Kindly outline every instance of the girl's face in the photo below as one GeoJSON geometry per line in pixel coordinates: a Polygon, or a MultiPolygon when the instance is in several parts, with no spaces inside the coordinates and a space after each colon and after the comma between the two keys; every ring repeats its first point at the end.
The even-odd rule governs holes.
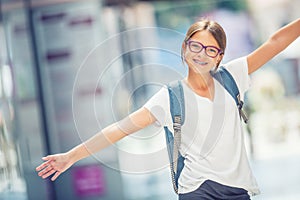
{"type": "Polygon", "coordinates": [[[189,69],[189,71],[200,74],[204,74],[209,73],[210,70],[217,66],[217,65],[221,60],[223,55],[220,55],[221,51],[219,46],[217,42],[210,32],[206,30],[202,30],[204,31],[199,31],[194,34],[187,42],[184,46],[184,56],[185,60],[188,65],[189,69]]]}

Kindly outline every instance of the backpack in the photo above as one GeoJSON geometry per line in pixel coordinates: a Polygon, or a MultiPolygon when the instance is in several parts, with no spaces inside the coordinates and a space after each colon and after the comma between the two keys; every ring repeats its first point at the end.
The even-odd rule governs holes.
{"type": "MultiPolygon", "coordinates": [[[[178,180],[182,170],[184,166],[184,162],[185,158],[181,155],[179,151],[179,147],[181,143],[181,127],[184,123],[185,119],[185,113],[184,98],[183,89],[180,81],[176,81],[168,84],[168,88],[170,103],[170,110],[172,117],[174,133],[174,137],[170,130],[166,126],[164,127],[168,152],[170,165],[171,175],[174,190],[178,195],[178,180]]],[[[210,73],[229,93],[234,99],[238,108],[240,116],[246,124],[249,121],[242,109],[243,107],[243,102],[240,98],[240,93],[235,81],[232,76],[225,68],[221,66],[217,71],[210,73]]]]}

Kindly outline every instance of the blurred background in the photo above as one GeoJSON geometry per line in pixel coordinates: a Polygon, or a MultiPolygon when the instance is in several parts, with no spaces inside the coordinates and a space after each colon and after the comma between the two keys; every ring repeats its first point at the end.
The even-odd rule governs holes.
{"type": "MultiPolygon", "coordinates": [[[[164,1],[112,0],[0,0],[0,200],[33,200],[37,199],[56,200],[68,199],[139,200],[155,200],[176,199],[169,174],[168,161],[162,129],[155,125],[123,140],[92,157],[83,160],[77,163],[56,181],[42,180],[35,171],[35,167],[40,164],[44,155],[67,151],[107,125],[122,118],[142,105],[165,83],[183,77],[187,72],[180,59],[181,43],[189,26],[200,17],[207,17],[217,20],[225,29],[228,39],[228,46],[223,62],[246,55],[268,38],[274,31],[291,21],[300,17],[299,10],[300,0],[189,0],[164,1]]],[[[249,125],[245,126],[246,144],[251,164],[262,194],[252,199],[277,200],[300,200],[300,43],[299,39],[283,52],[252,75],[252,88],[246,96],[247,109],[250,120],[249,125]]]]}

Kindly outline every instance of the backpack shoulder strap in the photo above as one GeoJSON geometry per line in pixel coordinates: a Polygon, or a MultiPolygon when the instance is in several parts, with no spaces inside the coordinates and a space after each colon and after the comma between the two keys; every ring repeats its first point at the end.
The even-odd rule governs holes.
{"type": "Polygon", "coordinates": [[[178,115],[181,119],[181,120],[180,124],[183,125],[185,120],[185,114],[184,97],[182,85],[180,81],[175,81],[168,84],[168,88],[170,101],[170,110],[172,117],[173,123],[177,122],[176,121],[175,119],[178,115]]]}
{"type": "Polygon", "coordinates": [[[173,186],[175,192],[178,193],[178,180],[182,170],[184,166],[184,159],[181,154],[180,155],[179,149],[181,142],[181,127],[184,123],[185,119],[185,112],[184,95],[182,85],[180,81],[176,81],[168,84],[168,88],[170,103],[170,110],[173,122],[174,136],[172,136],[170,132],[166,129],[167,144],[170,162],[171,174],[173,186]]]}
{"type": "Polygon", "coordinates": [[[248,121],[248,119],[243,110],[242,111],[243,106],[243,102],[240,98],[240,93],[236,83],[234,79],[228,70],[227,70],[222,66],[220,66],[218,70],[215,72],[211,72],[211,75],[226,89],[233,98],[235,101],[239,111],[241,118],[243,118],[244,122],[247,123],[248,121]]]}

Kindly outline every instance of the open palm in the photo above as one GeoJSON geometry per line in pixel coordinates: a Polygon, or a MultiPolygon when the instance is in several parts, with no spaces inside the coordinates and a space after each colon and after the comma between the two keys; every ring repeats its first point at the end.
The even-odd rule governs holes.
{"type": "Polygon", "coordinates": [[[60,174],[61,174],[74,164],[74,160],[73,162],[71,158],[68,153],[63,153],[61,154],[48,155],[48,156],[42,158],[45,162],[40,165],[37,168],[36,166],[36,171],[39,171],[38,175],[45,179],[46,178],[54,174],[54,176],[50,179],[53,181],[57,179],[60,174]]]}

